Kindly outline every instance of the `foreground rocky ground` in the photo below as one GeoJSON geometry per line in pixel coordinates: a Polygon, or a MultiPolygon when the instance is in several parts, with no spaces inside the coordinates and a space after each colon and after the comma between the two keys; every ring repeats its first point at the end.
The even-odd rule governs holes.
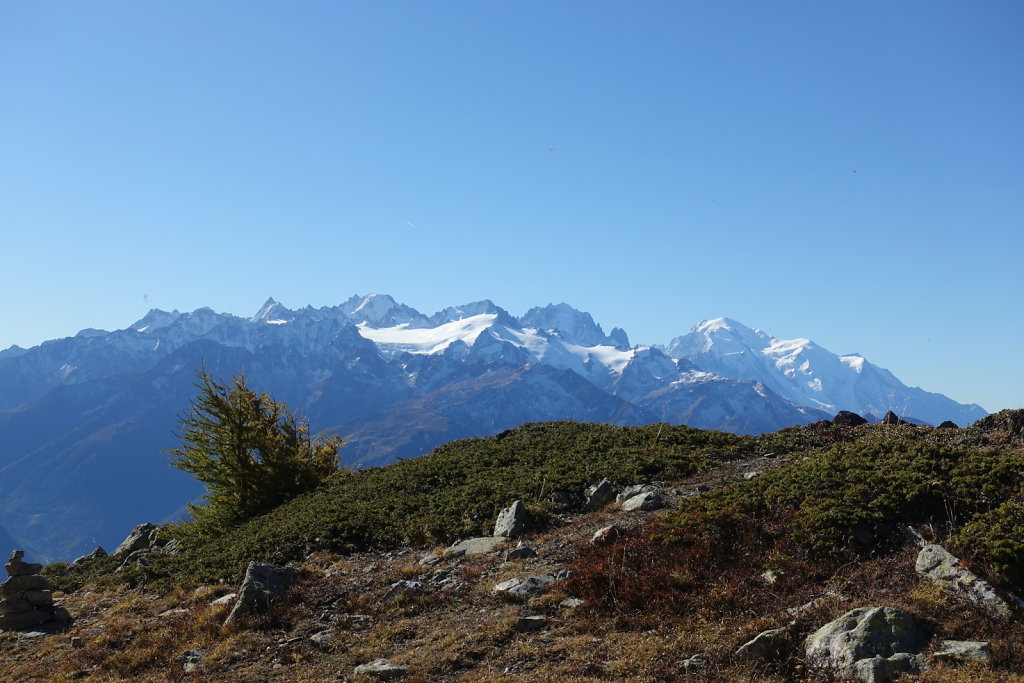
{"type": "MultiPolygon", "coordinates": [[[[937,524],[889,525],[885,536],[868,534],[859,558],[824,571],[796,557],[757,555],[766,545],[739,543],[742,560],[702,576],[697,568],[662,563],[658,553],[670,547],[648,543],[671,526],[661,522],[678,503],[759,479],[770,471],[807,461],[806,452],[731,457],[698,474],[669,481],[652,481],[626,500],[599,500],[596,491],[582,510],[551,515],[525,534],[518,533],[513,508],[497,522],[513,539],[486,537],[447,547],[408,547],[358,554],[311,553],[292,573],[291,583],[262,610],[259,598],[226,581],[158,592],[155,586],[119,587],[108,581],[88,584],[67,594],[53,593],[54,610],[67,610],[74,622],[0,633],[0,681],[122,680],[315,681],[325,680],[488,681],[812,681],[842,679],[869,681],[1024,681],[1024,635],[1019,604],[1004,586],[991,586],[985,569],[957,559],[938,544],[949,534],[937,524]],[[675,601],[670,591],[691,596],[675,601]]],[[[132,563],[146,554],[134,540],[121,551],[132,563]]],[[[932,435],[923,428],[899,427],[915,438],[932,435]]],[[[1015,454],[1005,461],[1020,470],[1015,454]]]]}

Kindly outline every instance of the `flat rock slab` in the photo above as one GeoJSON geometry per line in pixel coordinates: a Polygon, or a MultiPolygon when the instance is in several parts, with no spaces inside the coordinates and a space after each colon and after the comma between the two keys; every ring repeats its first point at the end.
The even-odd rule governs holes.
{"type": "Polygon", "coordinates": [[[933,653],[933,658],[938,661],[956,662],[960,663],[989,661],[992,657],[989,641],[967,641],[943,640],[940,649],[933,653]]]}
{"type": "Polygon", "coordinates": [[[942,588],[962,595],[968,600],[994,616],[1008,620],[1012,615],[1009,605],[999,596],[991,585],[971,572],[958,566],[960,560],[940,545],[932,544],[925,546],[919,553],[915,565],[916,572],[942,588]]]}
{"type": "Polygon", "coordinates": [[[504,537],[490,536],[492,537],[480,537],[468,539],[447,548],[444,552],[445,555],[456,556],[468,556],[486,554],[492,552],[500,546],[506,543],[508,539],[504,537]]]}

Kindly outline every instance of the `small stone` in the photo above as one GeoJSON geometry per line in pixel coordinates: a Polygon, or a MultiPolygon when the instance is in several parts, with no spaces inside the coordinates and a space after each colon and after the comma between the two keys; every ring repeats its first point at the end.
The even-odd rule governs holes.
{"type": "Polygon", "coordinates": [[[524,600],[530,597],[535,597],[541,595],[546,587],[555,582],[556,578],[549,574],[544,574],[523,578],[513,578],[498,584],[492,589],[494,593],[507,595],[511,597],[524,600]]]}
{"type": "Polygon", "coordinates": [[[417,581],[401,580],[390,586],[388,590],[382,598],[383,602],[389,600],[421,591],[423,588],[423,584],[417,581]]]}
{"type": "Polygon", "coordinates": [[[80,648],[84,646],[84,642],[82,638],[78,636],[70,638],[70,645],[74,648],[80,648]]]}
{"type": "Polygon", "coordinates": [[[177,661],[182,664],[184,672],[189,673],[194,673],[202,661],[206,653],[206,649],[194,648],[185,651],[177,657],[177,661]]]}
{"type": "Polygon", "coordinates": [[[559,604],[560,607],[568,609],[572,609],[581,606],[585,604],[585,600],[578,598],[573,597],[569,597],[561,601],[559,604]]]}
{"type": "Polygon", "coordinates": [[[769,585],[775,584],[778,580],[781,574],[772,569],[768,569],[760,574],[760,576],[765,583],[769,585]]]}
{"type": "Polygon", "coordinates": [[[401,678],[407,675],[408,671],[407,667],[398,665],[393,665],[386,659],[379,659],[356,667],[354,671],[355,675],[366,675],[373,676],[381,680],[392,680],[401,678]]]}
{"type": "Polygon", "coordinates": [[[176,616],[188,613],[188,610],[179,608],[169,609],[156,615],[160,618],[167,618],[176,616]]]}
{"type": "Polygon", "coordinates": [[[619,529],[614,525],[610,525],[598,529],[592,536],[590,540],[590,545],[601,546],[608,545],[614,542],[618,537],[620,533],[619,529]]]}
{"type": "Polygon", "coordinates": [[[437,565],[441,560],[441,556],[435,553],[428,553],[419,560],[418,565],[425,567],[431,567],[437,565]]]}
{"type": "Polygon", "coordinates": [[[705,667],[707,663],[706,657],[702,654],[696,654],[681,662],[680,668],[686,673],[693,672],[705,667]]]}
{"type": "Polygon", "coordinates": [[[525,617],[519,617],[516,622],[514,629],[517,633],[532,633],[541,630],[547,625],[548,621],[546,617],[542,616],[527,616],[525,617]]]}
{"type": "Polygon", "coordinates": [[[237,598],[239,594],[231,592],[214,600],[209,604],[212,606],[219,606],[232,604],[237,598]]]}
{"type": "Polygon", "coordinates": [[[789,642],[789,629],[784,627],[762,632],[739,648],[736,653],[737,656],[753,659],[770,661],[780,658],[789,642]]]}
{"type": "Polygon", "coordinates": [[[616,502],[623,502],[639,494],[654,491],[655,487],[649,484],[643,484],[639,485],[634,485],[626,487],[616,496],[616,502]]]}
{"type": "Polygon", "coordinates": [[[335,633],[333,629],[326,629],[310,636],[310,640],[320,645],[328,644],[333,638],[335,633]]]}
{"type": "Polygon", "coordinates": [[[939,661],[955,662],[960,663],[989,661],[992,657],[989,641],[967,641],[943,640],[940,649],[932,654],[933,658],[939,661]]]}
{"type": "Polygon", "coordinates": [[[532,558],[537,556],[537,553],[531,546],[522,545],[508,552],[505,557],[505,562],[526,559],[532,558]]]}
{"type": "Polygon", "coordinates": [[[251,562],[247,569],[245,577],[238,593],[238,598],[231,612],[225,621],[225,625],[229,625],[239,618],[266,611],[269,607],[271,600],[285,590],[299,575],[298,569],[255,562],[251,562]]]}
{"type": "Polygon", "coordinates": [[[746,480],[751,480],[763,474],[759,471],[751,471],[744,473],[743,478],[746,480]]]}

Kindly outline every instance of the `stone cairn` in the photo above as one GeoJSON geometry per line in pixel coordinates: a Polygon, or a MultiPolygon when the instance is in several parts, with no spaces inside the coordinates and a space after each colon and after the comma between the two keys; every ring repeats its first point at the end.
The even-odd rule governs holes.
{"type": "Polygon", "coordinates": [[[21,630],[49,622],[70,622],[70,616],[66,609],[54,606],[51,586],[45,577],[39,575],[43,565],[36,563],[27,563],[23,561],[24,551],[15,549],[5,567],[9,578],[0,585],[0,630],[21,630]]]}

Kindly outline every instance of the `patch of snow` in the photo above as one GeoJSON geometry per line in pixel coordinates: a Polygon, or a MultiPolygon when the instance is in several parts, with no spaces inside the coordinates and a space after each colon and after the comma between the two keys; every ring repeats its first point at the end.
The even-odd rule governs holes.
{"type": "Polygon", "coordinates": [[[441,352],[455,341],[462,341],[468,345],[472,345],[483,331],[490,327],[497,316],[496,314],[482,314],[439,325],[433,328],[410,328],[408,323],[386,328],[372,328],[361,322],[357,327],[361,336],[375,343],[389,347],[394,350],[417,354],[432,354],[441,352]]]}

